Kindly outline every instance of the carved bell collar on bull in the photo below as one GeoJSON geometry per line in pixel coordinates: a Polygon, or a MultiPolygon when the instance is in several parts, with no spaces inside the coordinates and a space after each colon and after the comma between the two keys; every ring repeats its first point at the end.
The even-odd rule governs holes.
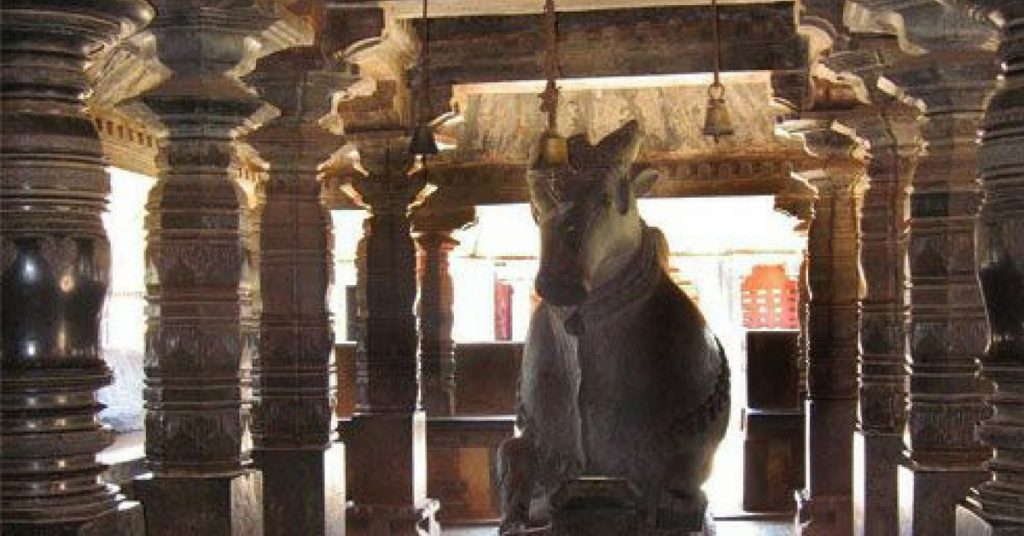
{"type": "Polygon", "coordinates": [[[543,157],[546,138],[542,137],[540,146],[527,174],[532,211],[541,233],[540,269],[536,279],[536,291],[548,304],[564,307],[567,331],[577,336],[583,335],[586,311],[597,312],[601,303],[617,300],[638,290],[636,286],[655,276],[658,270],[651,270],[663,254],[664,239],[657,230],[648,228],[641,219],[637,207],[637,198],[647,193],[659,175],[649,168],[634,173],[632,166],[638,154],[640,143],[639,125],[634,119],[601,140],[597,145],[591,145],[585,135],[575,135],[567,140],[567,162],[561,166],[553,166],[543,157]]]}

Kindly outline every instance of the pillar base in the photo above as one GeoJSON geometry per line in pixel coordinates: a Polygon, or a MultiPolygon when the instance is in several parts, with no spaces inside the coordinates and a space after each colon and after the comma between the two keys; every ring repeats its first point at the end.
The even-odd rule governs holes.
{"type": "Polygon", "coordinates": [[[958,505],[956,511],[956,536],[1024,536],[1024,524],[1011,524],[995,522],[987,519],[970,507],[963,505],[958,505]]]}
{"type": "Polygon", "coordinates": [[[262,476],[260,471],[249,469],[236,476],[199,478],[157,477],[150,473],[139,478],[134,483],[135,494],[145,507],[147,536],[177,536],[183,534],[201,534],[205,536],[261,536],[263,532],[262,511],[262,476]]]}
{"type": "Polygon", "coordinates": [[[971,488],[988,479],[988,473],[980,470],[957,470],[920,467],[903,461],[898,468],[899,522],[900,534],[904,536],[923,535],[951,535],[956,533],[956,507],[968,494],[971,488]]]}
{"type": "Polygon", "coordinates": [[[882,434],[858,431],[855,435],[855,468],[864,468],[855,472],[854,517],[854,533],[860,535],[893,535],[899,533],[899,521],[897,469],[902,458],[903,444],[900,435],[882,434]]]}
{"type": "Polygon", "coordinates": [[[23,524],[3,524],[0,530],[4,536],[36,536],[43,534],[50,536],[146,536],[144,512],[141,504],[134,501],[122,501],[117,508],[94,519],[83,523],[72,523],[57,525],[23,524]]]}
{"type": "Polygon", "coordinates": [[[812,497],[807,489],[796,493],[798,506],[797,519],[798,534],[802,536],[851,536],[853,528],[852,523],[852,497],[848,495],[816,495],[812,497]]]}
{"type": "Polygon", "coordinates": [[[345,491],[344,486],[344,445],[334,442],[328,450],[254,450],[254,459],[262,474],[263,524],[264,536],[288,536],[298,534],[313,536],[341,536],[345,535],[344,520],[345,491]]]}
{"type": "Polygon", "coordinates": [[[433,499],[425,499],[414,506],[378,505],[349,503],[346,514],[347,536],[441,536],[441,527],[434,518],[440,507],[440,503],[433,499]]]}

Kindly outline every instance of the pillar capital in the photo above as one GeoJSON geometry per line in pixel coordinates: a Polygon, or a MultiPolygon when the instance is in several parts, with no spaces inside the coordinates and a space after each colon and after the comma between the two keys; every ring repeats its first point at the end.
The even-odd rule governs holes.
{"type": "Polygon", "coordinates": [[[915,55],[945,51],[984,50],[994,51],[997,44],[997,34],[992,28],[955,9],[933,0],[854,0],[847,6],[844,19],[853,32],[896,34],[900,47],[905,53],[915,55]]]}
{"type": "Polygon", "coordinates": [[[288,49],[260,58],[253,72],[242,79],[256,89],[261,97],[278,109],[279,115],[245,139],[269,162],[274,173],[271,180],[295,177],[316,179],[319,167],[342,146],[345,137],[329,132],[325,128],[338,95],[358,80],[350,72],[338,69],[326,61],[319,47],[308,46],[288,49]]]}

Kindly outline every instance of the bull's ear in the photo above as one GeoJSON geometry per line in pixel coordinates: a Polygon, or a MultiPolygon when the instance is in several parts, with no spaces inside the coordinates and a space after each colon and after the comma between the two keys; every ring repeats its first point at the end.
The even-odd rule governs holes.
{"type": "Polygon", "coordinates": [[[651,168],[647,168],[634,175],[631,181],[633,194],[637,197],[645,196],[651,189],[660,176],[659,172],[651,168]]]}

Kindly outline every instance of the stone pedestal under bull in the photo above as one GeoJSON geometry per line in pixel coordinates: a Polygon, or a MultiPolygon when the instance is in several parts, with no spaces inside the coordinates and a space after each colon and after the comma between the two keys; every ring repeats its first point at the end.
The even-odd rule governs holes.
{"type": "Polygon", "coordinates": [[[582,135],[569,138],[569,166],[564,169],[543,169],[534,164],[528,174],[532,206],[542,237],[541,265],[535,286],[543,300],[531,320],[519,386],[518,426],[522,435],[503,444],[498,461],[503,508],[502,533],[517,534],[557,518],[558,499],[572,489],[594,489],[592,476],[607,477],[619,490],[624,479],[635,492],[639,534],[685,534],[701,530],[707,501],[699,488],[709,475],[713,455],[726,430],[729,414],[729,370],[724,352],[695,305],[677,287],[667,274],[667,244],[659,230],[645,226],[637,211],[637,196],[645,194],[657,177],[653,171],[630,172],[640,144],[637,122],[629,122],[593,147],[582,135]]]}

